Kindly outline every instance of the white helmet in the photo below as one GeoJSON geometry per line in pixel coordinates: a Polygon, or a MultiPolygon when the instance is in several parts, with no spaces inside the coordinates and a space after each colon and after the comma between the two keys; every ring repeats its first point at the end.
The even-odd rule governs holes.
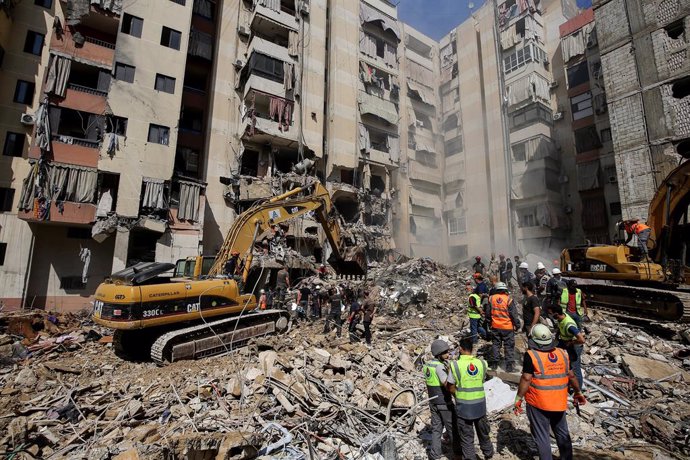
{"type": "Polygon", "coordinates": [[[506,283],[502,282],[498,282],[495,286],[496,291],[507,291],[508,289],[506,283]]]}
{"type": "Polygon", "coordinates": [[[558,268],[554,268],[552,271],[552,273],[553,275],[557,275],[562,273],[560,269],[558,268]]]}
{"type": "Polygon", "coordinates": [[[537,264],[537,268],[538,270],[545,269],[545,267],[543,263],[542,262],[538,262],[537,264]]]}
{"type": "Polygon", "coordinates": [[[519,266],[519,268],[523,269],[527,269],[529,268],[529,264],[526,262],[522,262],[519,266]]]}
{"type": "Polygon", "coordinates": [[[530,332],[530,337],[537,345],[544,346],[550,346],[553,342],[553,338],[551,330],[546,326],[542,324],[536,324],[530,332]]]}
{"type": "Polygon", "coordinates": [[[264,288],[263,290],[262,288],[260,291],[260,294],[264,294],[265,292],[264,288]]]}

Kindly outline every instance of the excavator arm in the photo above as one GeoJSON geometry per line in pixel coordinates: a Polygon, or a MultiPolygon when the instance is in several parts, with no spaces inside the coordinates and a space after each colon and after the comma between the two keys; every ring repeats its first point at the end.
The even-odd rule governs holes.
{"type": "Polygon", "coordinates": [[[366,262],[362,249],[348,244],[339,222],[327,189],[317,180],[305,186],[296,188],[286,193],[256,204],[238,216],[229,231],[210,271],[209,276],[222,274],[224,266],[233,250],[239,252],[241,259],[245,260],[243,278],[246,282],[251,266],[254,246],[259,235],[273,226],[299,217],[312,212],[324,231],[334,253],[330,261],[338,274],[354,275],[365,274],[366,262]]]}

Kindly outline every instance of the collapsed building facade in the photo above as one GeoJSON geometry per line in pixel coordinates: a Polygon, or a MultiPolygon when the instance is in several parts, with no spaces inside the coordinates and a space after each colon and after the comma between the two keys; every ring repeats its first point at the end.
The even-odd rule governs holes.
{"type": "Polygon", "coordinates": [[[595,0],[593,4],[601,62],[608,106],[618,182],[620,189],[622,213],[624,218],[646,218],[649,204],[659,184],[688,154],[690,130],[689,87],[687,49],[688,39],[688,18],[690,14],[690,2],[681,0],[644,2],[619,0],[595,0]]]}
{"type": "MultiPolygon", "coordinates": [[[[571,124],[558,122],[568,89],[555,83],[564,73],[557,26],[576,13],[572,2],[487,2],[439,43],[397,20],[397,8],[387,0],[332,2],[325,0],[161,0],[147,3],[93,0],[45,1],[32,3],[4,2],[0,12],[1,88],[0,139],[4,140],[0,174],[0,260],[0,281],[5,287],[0,298],[5,305],[71,309],[86,307],[99,281],[113,272],[140,261],[174,262],[187,256],[216,254],[236,216],[257,202],[317,178],[327,185],[343,222],[374,260],[394,251],[454,263],[478,254],[547,251],[584,238],[572,211],[580,203],[571,124]]],[[[304,270],[328,258],[328,245],[317,223],[307,215],[285,227],[287,244],[304,270]]]]}

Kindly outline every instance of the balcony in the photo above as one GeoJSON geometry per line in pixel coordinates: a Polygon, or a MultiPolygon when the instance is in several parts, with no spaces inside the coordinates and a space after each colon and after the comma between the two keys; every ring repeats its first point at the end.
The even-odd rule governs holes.
{"type": "Polygon", "coordinates": [[[45,222],[75,224],[92,224],[96,219],[96,213],[97,207],[95,204],[85,203],[61,202],[62,211],[56,202],[52,202],[50,208],[49,214],[47,219],[41,219],[35,214],[33,210],[25,211],[18,211],[18,217],[28,222],[45,222]]]}
{"type": "MultiPolygon", "coordinates": [[[[98,164],[100,143],[92,140],[75,138],[67,136],[54,134],[52,137],[52,161],[60,163],[96,168],[98,164]]],[[[39,159],[41,153],[39,148],[34,145],[29,152],[29,158],[39,159]]]]}
{"type": "Polygon", "coordinates": [[[58,104],[62,107],[89,113],[104,113],[107,105],[107,92],[70,83],[68,83],[65,98],[58,104]]]}
{"type": "Polygon", "coordinates": [[[411,159],[408,166],[408,178],[415,180],[419,180],[435,184],[440,184],[442,176],[442,171],[435,167],[425,164],[419,162],[411,159]]]}
{"type": "MultiPolygon", "coordinates": [[[[282,34],[280,25],[290,30],[298,31],[298,22],[296,17],[294,11],[291,12],[281,6],[281,11],[276,11],[260,4],[256,4],[255,8],[250,21],[252,31],[261,35],[270,36],[277,34],[282,34]]],[[[287,34],[285,38],[287,41],[287,34]]]]}
{"type": "Polygon", "coordinates": [[[110,37],[101,33],[99,39],[99,33],[86,28],[76,29],[84,38],[84,43],[80,47],[76,44],[73,37],[73,32],[66,27],[63,34],[58,37],[58,34],[52,34],[50,49],[65,55],[72,56],[76,58],[109,67],[112,67],[115,53],[115,36],[110,37]]]}
{"type": "Polygon", "coordinates": [[[288,146],[298,142],[298,134],[293,122],[294,103],[286,99],[252,90],[247,96],[245,103],[247,110],[242,121],[242,134],[243,139],[258,143],[265,142],[271,142],[279,146],[288,146]]]}

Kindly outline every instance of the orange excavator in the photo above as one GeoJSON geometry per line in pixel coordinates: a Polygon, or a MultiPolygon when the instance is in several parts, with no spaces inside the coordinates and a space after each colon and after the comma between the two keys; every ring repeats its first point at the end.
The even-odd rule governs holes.
{"type": "Polygon", "coordinates": [[[204,357],[228,352],[245,344],[250,338],[288,330],[289,316],[285,310],[257,310],[256,287],[266,283],[269,271],[263,268],[261,257],[254,254],[258,236],[279,224],[310,213],[323,228],[332,252],[329,262],[340,275],[364,275],[367,265],[363,247],[357,245],[342,229],[339,216],[326,189],[318,180],[275,197],[255,203],[251,208],[239,215],[231,227],[217,256],[213,260],[201,256],[179,261],[175,264],[151,262],[134,265],[112,275],[101,284],[96,291],[93,318],[96,323],[114,329],[114,348],[119,354],[140,358],[148,354],[152,360],[159,363],[204,357]],[[243,265],[241,276],[225,275],[223,270],[231,254],[239,254],[243,265]],[[251,292],[243,292],[242,286],[251,288],[251,292]],[[174,270],[172,277],[163,275],[174,270]]]}
{"type": "MultiPolygon", "coordinates": [[[[688,207],[690,203],[690,162],[684,162],[668,175],[657,191],[649,207],[647,223],[652,228],[652,237],[648,243],[649,250],[647,255],[638,248],[625,245],[621,238],[615,245],[589,245],[565,249],[562,253],[560,263],[564,276],[578,279],[578,285],[586,295],[588,304],[623,316],[646,320],[689,323],[690,319],[690,273],[688,247],[690,240],[690,225],[688,221],[688,207]]],[[[618,231],[623,228],[619,222],[618,231]]]]}

